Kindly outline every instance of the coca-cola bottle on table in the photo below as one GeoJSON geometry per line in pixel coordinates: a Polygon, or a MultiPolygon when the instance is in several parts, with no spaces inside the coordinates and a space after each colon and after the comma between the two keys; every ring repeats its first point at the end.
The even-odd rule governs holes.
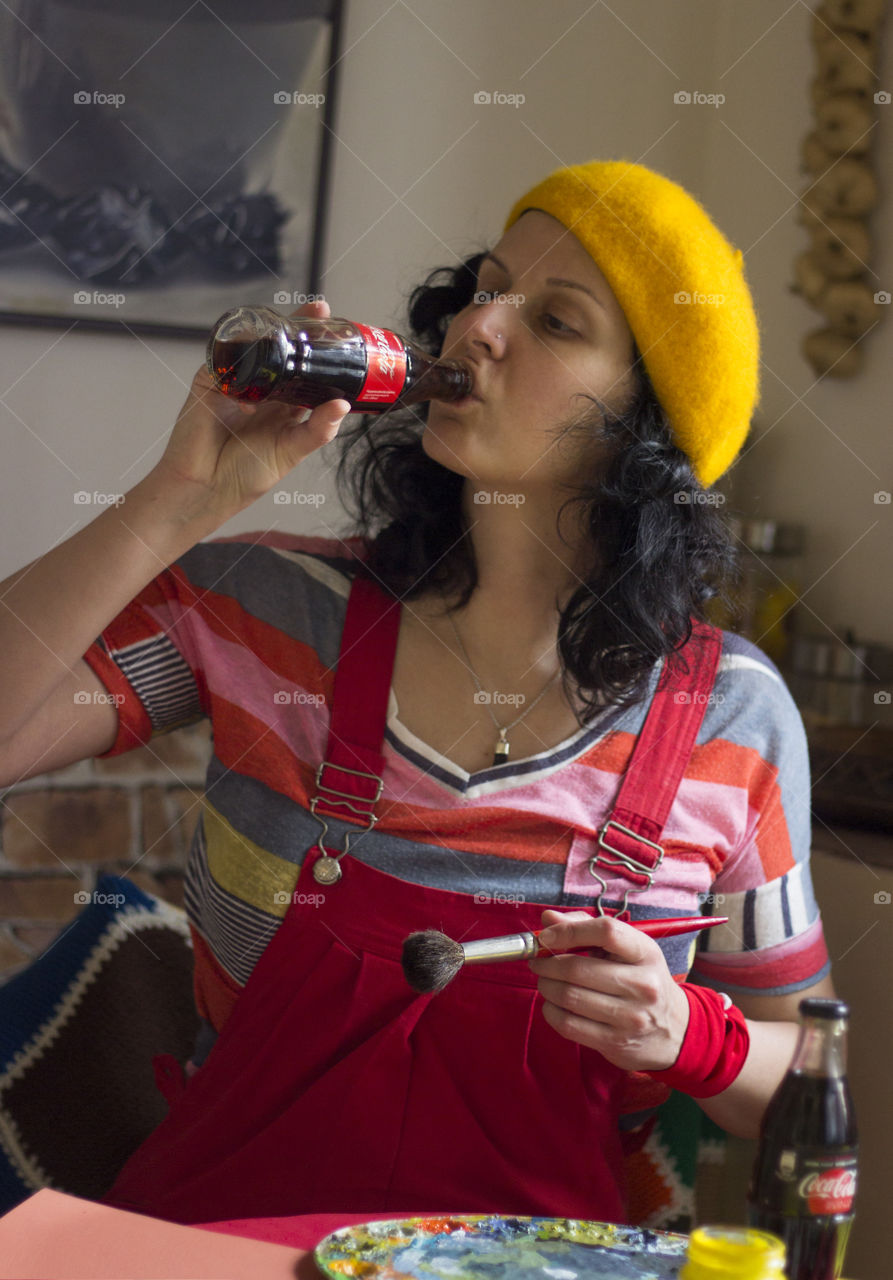
{"type": "Polygon", "coordinates": [[[766,1109],[748,1196],[749,1224],[778,1236],[787,1244],[787,1280],[839,1280],[852,1221],[857,1175],[858,1144],[855,1114],[846,1074],[847,1004],[834,999],[808,998],[800,1002],[801,1031],[791,1066],[766,1109]]]}
{"type": "Polygon", "coordinates": [[[473,393],[473,378],[467,366],[458,361],[437,359],[409,340],[386,329],[340,319],[286,318],[267,306],[243,306],[225,313],[215,324],[207,344],[207,366],[219,390],[232,397],[250,402],[276,400],[311,409],[330,399],[346,399],[356,412],[377,414],[397,405],[412,405],[426,400],[459,401],[473,393]]]}

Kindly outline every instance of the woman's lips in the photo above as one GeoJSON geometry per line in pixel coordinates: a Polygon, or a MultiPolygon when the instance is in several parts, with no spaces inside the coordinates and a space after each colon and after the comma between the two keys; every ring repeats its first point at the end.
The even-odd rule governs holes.
{"type": "Polygon", "coordinates": [[[471,392],[457,400],[450,401],[449,403],[454,406],[467,406],[476,403],[483,403],[483,398],[474,389],[471,392]]]}
{"type": "Polygon", "coordinates": [[[465,409],[482,402],[481,398],[473,394],[464,397],[460,399],[447,402],[442,402],[445,408],[452,409],[465,409]]]}

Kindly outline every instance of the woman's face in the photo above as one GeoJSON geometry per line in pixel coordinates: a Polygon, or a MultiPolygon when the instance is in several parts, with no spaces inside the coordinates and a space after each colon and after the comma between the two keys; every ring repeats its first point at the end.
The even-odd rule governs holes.
{"type": "Polygon", "coordinates": [[[633,334],[602,272],[577,239],[550,215],[533,209],[519,219],[481,263],[476,292],[494,296],[492,301],[473,300],[450,322],[442,354],[470,363],[474,377],[474,396],[455,405],[432,401],[422,442],[425,453],[451,470],[470,477],[476,488],[526,494],[554,490],[560,483],[578,481],[600,452],[591,431],[558,438],[561,430],[594,406],[588,397],[596,397],[618,410],[629,401],[633,388],[633,334]]]}

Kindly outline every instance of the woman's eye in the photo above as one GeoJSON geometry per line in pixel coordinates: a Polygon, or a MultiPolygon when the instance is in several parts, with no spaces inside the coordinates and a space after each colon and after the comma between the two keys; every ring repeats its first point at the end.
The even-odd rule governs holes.
{"type": "Polygon", "coordinates": [[[554,333],[566,333],[570,334],[576,332],[571,327],[567,325],[557,317],[550,313],[545,313],[543,318],[547,328],[554,333]],[[547,322],[555,322],[552,324],[547,322]]]}
{"type": "MultiPolygon", "coordinates": [[[[545,327],[552,335],[569,335],[578,332],[552,313],[543,313],[542,319],[545,327]]],[[[507,296],[498,289],[488,289],[478,288],[472,296],[471,305],[476,307],[486,305],[507,296]]]]}

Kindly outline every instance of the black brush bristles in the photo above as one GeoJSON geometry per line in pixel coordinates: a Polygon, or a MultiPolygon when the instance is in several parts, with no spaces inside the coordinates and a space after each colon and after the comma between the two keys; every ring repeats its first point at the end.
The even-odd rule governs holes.
{"type": "Polygon", "coordinates": [[[461,945],[440,932],[432,929],[411,933],[404,941],[402,955],[402,965],[405,977],[411,988],[422,995],[442,991],[452,980],[464,964],[464,955],[461,945]]]}

